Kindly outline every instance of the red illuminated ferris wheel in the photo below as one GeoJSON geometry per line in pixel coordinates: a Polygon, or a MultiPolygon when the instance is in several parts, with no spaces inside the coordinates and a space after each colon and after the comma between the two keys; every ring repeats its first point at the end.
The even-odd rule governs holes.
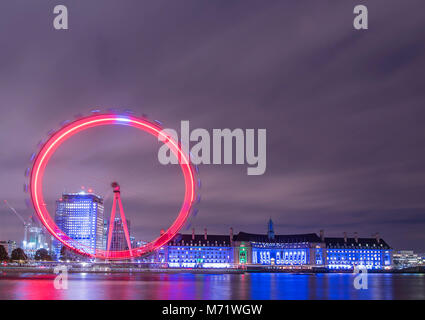
{"type": "Polygon", "coordinates": [[[32,205],[42,223],[51,234],[66,247],[77,253],[94,258],[113,260],[123,260],[138,257],[160,248],[174,238],[184,225],[188,219],[195,203],[198,199],[196,194],[198,185],[195,177],[197,169],[190,162],[190,155],[186,154],[180,144],[170,136],[166,134],[158,123],[149,121],[144,118],[137,117],[131,114],[117,114],[113,113],[101,114],[97,112],[92,115],[78,119],[68,123],[50,136],[48,140],[43,144],[37,154],[32,157],[33,161],[32,168],[27,169],[27,173],[30,177],[28,190],[30,193],[32,205]],[[108,235],[111,236],[116,204],[120,205],[120,212],[124,227],[128,250],[110,251],[110,236],[108,240],[107,250],[87,248],[65,234],[56,224],[46,208],[43,195],[43,178],[46,167],[50,159],[60,145],[75,134],[95,127],[121,125],[130,126],[150,134],[168,146],[171,151],[177,158],[184,177],[185,187],[184,199],[177,217],[168,229],[157,238],[144,246],[136,248],[131,248],[128,231],[120,197],[120,188],[118,183],[113,183],[114,193],[114,198],[111,216],[111,222],[108,235]]]}

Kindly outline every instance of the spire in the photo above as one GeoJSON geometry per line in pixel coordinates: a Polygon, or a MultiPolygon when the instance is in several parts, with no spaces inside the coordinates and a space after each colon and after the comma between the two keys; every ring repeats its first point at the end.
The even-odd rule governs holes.
{"type": "Polygon", "coordinates": [[[273,240],[275,236],[274,229],[274,227],[272,219],[270,218],[268,222],[268,230],[267,234],[269,239],[273,240]]]}

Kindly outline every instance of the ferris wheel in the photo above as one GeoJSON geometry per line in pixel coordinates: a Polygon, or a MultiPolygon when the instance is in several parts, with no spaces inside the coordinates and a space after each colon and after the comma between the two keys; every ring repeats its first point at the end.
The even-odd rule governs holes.
{"type": "MultiPolygon", "coordinates": [[[[79,118],[73,121],[67,121],[59,130],[52,132],[46,142],[42,143],[38,151],[31,156],[32,166],[26,169],[25,173],[30,182],[23,187],[30,195],[30,203],[41,222],[51,234],[67,248],[79,254],[95,258],[107,260],[124,260],[142,256],[163,246],[173,239],[186,223],[191,213],[197,214],[193,204],[199,201],[198,189],[201,183],[196,177],[198,168],[190,163],[190,155],[186,153],[178,141],[174,140],[171,136],[166,134],[158,121],[150,121],[145,117],[138,117],[129,112],[121,113],[115,112],[101,113],[96,109],[91,115],[79,118]],[[106,249],[94,249],[86,246],[71,238],[58,227],[48,210],[45,203],[43,193],[43,181],[44,173],[51,157],[59,147],[63,143],[77,133],[101,126],[130,126],[151,135],[166,144],[170,150],[178,160],[184,179],[184,185],[185,189],[183,201],[176,219],[172,223],[159,237],[141,247],[131,248],[127,229],[126,238],[129,250],[111,251],[109,243],[106,249]]],[[[125,224],[125,219],[120,197],[120,186],[115,181],[112,185],[115,194],[111,217],[115,215],[115,204],[119,203],[121,216],[125,224]]],[[[109,232],[111,234],[111,224],[109,232]]]]}

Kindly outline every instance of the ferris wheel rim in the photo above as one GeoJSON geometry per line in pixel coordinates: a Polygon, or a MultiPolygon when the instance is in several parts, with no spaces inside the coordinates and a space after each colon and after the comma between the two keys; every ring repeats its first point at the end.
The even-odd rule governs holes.
{"type": "Polygon", "coordinates": [[[96,258],[108,260],[124,260],[142,256],[147,253],[154,251],[169,242],[181,229],[189,217],[194,203],[196,199],[196,181],[195,177],[196,171],[190,162],[190,155],[185,153],[181,145],[170,136],[166,134],[158,123],[151,122],[144,118],[137,117],[129,114],[124,115],[112,113],[95,114],[66,123],[63,127],[51,134],[49,138],[42,146],[34,158],[34,162],[30,172],[30,180],[29,184],[30,198],[33,207],[42,223],[53,236],[69,249],[80,254],[96,258]],[[70,243],[73,239],[69,238],[56,224],[52,218],[45,205],[43,194],[43,181],[44,171],[50,159],[60,145],[77,133],[95,127],[105,125],[127,125],[148,133],[154,136],[168,146],[172,152],[177,158],[184,177],[185,191],[184,199],[181,207],[178,216],[167,230],[157,238],[141,247],[128,250],[107,252],[106,250],[102,250],[96,249],[95,253],[91,253],[84,250],[84,245],[76,246],[70,243]]]}

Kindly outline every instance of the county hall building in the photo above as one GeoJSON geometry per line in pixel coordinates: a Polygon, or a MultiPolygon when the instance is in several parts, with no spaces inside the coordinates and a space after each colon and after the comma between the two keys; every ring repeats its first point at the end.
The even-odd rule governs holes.
{"type": "Polygon", "coordinates": [[[377,235],[372,238],[359,238],[356,232],[351,239],[344,232],[344,237],[338,238],[324,237],[324,232],[320,231],[319,236],[315,233],[287,235],[278,235],[274,234],[273,222],[269,220],[266,234],[255,234],[243,232],[233,235],[233,229],[226,235],[209,235],[204,228],[204,234],[198,235],[193,228],[191,234],[180,234],[157,252],[156,257],[160,262],[167,263],[170,268],[228,268],[238,266],[274,266],[282,268],[325,268],[331,270],[349,270],[357,266],[363,266],[370,270],[384,270],[392,267],[392,249],[386,242],[377,235]]]}

